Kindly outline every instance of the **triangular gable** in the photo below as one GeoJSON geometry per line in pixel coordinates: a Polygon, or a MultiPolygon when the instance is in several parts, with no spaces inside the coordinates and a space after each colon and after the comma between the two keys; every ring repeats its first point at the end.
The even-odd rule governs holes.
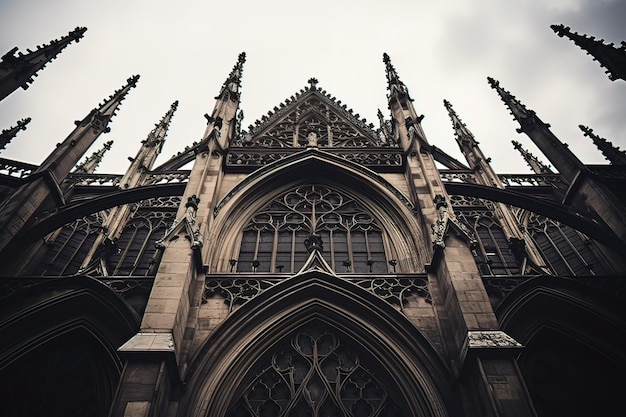
{"type": "Polygon", "coordinates": [[[384,135],[374,129],[374,125],[359,117],[339,101],[316,86],[318,80],[310,79],[310,85],[288,99],[278,107],[249,127],[248,131],[244,131],[231,143],[231,147],[293,148],[318,147],[340,148],[398,146],[390,143],[384,135]]]}
{"type": "Polygon", "coordinates": [[[320,251],[314,248],[310,253],[305,263],[296,275],[299,275],[309,271],[320,271],[330,275],[336,276],[335,272],[325,259],[320,251]]]}

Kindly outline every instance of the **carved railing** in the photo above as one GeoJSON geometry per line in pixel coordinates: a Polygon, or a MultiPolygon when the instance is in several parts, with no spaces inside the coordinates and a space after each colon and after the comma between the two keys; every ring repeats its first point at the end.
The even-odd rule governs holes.
{"type": "Polygon", "coordinates": [[[191,170],[175,170],[171,171],[164,171],[152,172],[148,182],[150,185],[172,183],[181,183],[186,182],[189,178],[191,170]]]}
{"type": "Polygon", "coordinates": [[[16,178],[24,178],[32,174],[38,167],[37,165],[16,161],[4,158],[0,158],[0,175],[5,175],[16,178]]]}
{"type": "MultiPolygon", "coordinates": [[[[387,171],[398,171],[403,165],[403,158],[402,151],[397,148],[343,148],[319,147],[320,150],[333,154],[347,160],[380,172],[387,171]]],[[[260,167],[284,158],[297,152],[301,152],[305,148],[263,148],[242,147],[238,148],[230,148],[225,160],[226,169],[249,172],[260,167]]]]}
{"type": "MultiPolygon", "coordinates": [[[[241,305],[255,297],[265,290],[290,277],[286,274],[281,278],[277,278],[277,274],[243,274],[233,273],[207,276],[203,297],[203,304],[210,298],[217,295],[222,297],[227,305],[229,313],[241,305]]],[[[377,275],[372,277],[356,276],[342,278],[355,284],[365,289],[399,309],[403,311],[409,297],[415,294],[425,299],[426,303],[433,303],[428,285],[428,280],[425,276],[405,275],[395,275],[377,275]]]]}
{"type": "Polygon", "coordinates": [[[75,185],[80,186],[89,186],[93,185],[104,186],[119,186],[122,175],[116,174],[78,173],[71,173],[68,178],[68,182],[69,181],[75,185]]]}
{"type": "Polygon", "coordinates": [[[562,177],[558,174],[503,174],[498,176],[505,187],[516,186],[556,186],[564,184],[562,177]]]}
{"type": "Polygon", "coordinates": [[[467,170],[440,170],[440,174],[442,181],[446,182],[469,183],[476,184],[476,179],[475,175],[473,171],[467,170]]]}

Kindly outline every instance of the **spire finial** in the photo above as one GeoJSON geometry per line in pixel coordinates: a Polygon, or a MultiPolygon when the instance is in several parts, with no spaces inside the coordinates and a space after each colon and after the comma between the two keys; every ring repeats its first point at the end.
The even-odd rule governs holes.
{"type": "Polygon", "coordinates": [[[47,63],[55,59],[65,47],[73,41],[79,41],[87,29],[83,27],[78,27],[61,38],[53,40],[49,44],[40,46],[34,51],[27,50],[26,54],[19,52],[17,47],[13,48],[1,57],[0,64],[0,72],[5,75],[0,82],[0,101],[19,87],[27,89],[34,80],[34,76],[47,65],[47,63]]]}
{"type": "Polygon", "coordinates": [[[316,85],[320,82],[314,77],[310,78],[308,81],[309,85],[310,83],[310,88],[311,90],[315,90],[316,89],[316,85]]]}
{"type": "Polygon", "coordinates": [[[246,52],[242,52],[238,55],[238,59],[237,61],[223,85],[218,96],[214,99],[229,99],[233,101],[238,101],[240,95],[239,91],[243,69],[243,65],[246,60],[246,52]]]}
{"type": "Polygon", "coordinates": [[[16,126],[3,130],[0,134],[0,150],[4,149],[17,134],[21,130],[25,130],[27,125],[31,120],[31,118],[26,118],[18,121],[16,126]]]}
{"type": "Polygon", "coordinates": [[[478,143],[475,139],[473,135],[469,130],[465,124],[463,123],[454,110],[450,102],[444,99],[444,105],[448,112],[450,118],[452,122],[453,127],[457,141],[462,151],[464,142],[471,147],[475,147],[478,143]]]}
{"type": "Polygon", "coordinates": [[[156,124],[154,129],[149,133],[147,139],[143,141],[144,145],[150,147],[158,147],[157,153],[160,153],[168,131],[171,120],[178,106],[178,99],[171,104],[170,108],[157,124],[156,124]]]}
{"type": "Polygon", "coordinates": [[[114,141],[110,140],[105,142],[102,148],[96,151],[83,162],[77,166],[74,172],[77,173],[94,173],[96,169],[100,164],[106,151],[110,150],[114,141]]]}
{"type": "Polygon", "coordinates": [[[579,125],[579,128],[583,131],[584,135],[591,138],[593,142],[596,146],[602,153],[607,160],[613,165],[626,165],[626,152],[614,146],[611,142],[606,139],[594,134],[593,130],[588,127],[583,125],[579,125]]]}
{"type": "Polygon", "coordinates": [[[573,41],[578,46],[598,61],[601,66],[605,68],[609,79],[613,81],[620,79],[626,81],[626,43],[623,41],[621,47],[617,48],[612,44],[605,44],[603,40],[598,40],[593,37],[590,37],[573,32],[567,26],[560,25],[551,25],[552,30],[560,37],[566,37],[573,41]]]}
{"type": "Polygon", "coordinates": [[[509,109],[514,118],[520,123],[521,127],[517,129],[518,133],[524,132],[528,133],[529,130],[536,126],[539,121],[536,117],[535,113],[531,110],[528,110],[525,105],[520,102],[515,96],[500,86],[499,82],[491,77],[487,77],[488,82],[492,88],[496,90],[502,100],[509,109]]]}
{"type": "Polygon", "coordinates": [[[104,101],[97,110],[101,118],[107,118],[105,124],[114,116],[121,103],[126,97],[126,96],[130,90],[135,87],[140,77],[139,75],[135,75],[128,78],[126,84],[122,87],[114,92],[109,98],[104,100],[104,101]]]}
{"type": "Polygon", "coordinates": [[[408,90],[404,84],[400,79],[394,67],[391,63],[390,57],[387,53],[383,53],[383,61],[386,67],[386,74],[388,82],[389,98],[393,97],[397,97],[402,100],[403,99],[408,98],[408,100],[413,101],[409,95],[408,90]]]}
{"type": "Polygon", "coordinates": [[[512,143],[515,149],[519,151],[525,161],[533,171],[537,174],[549,173],[553,173],[549,166],[548,166],[543,163],[535,156],[527,150],[523,148],[521,144],[518,141],[512,140],[512,143]]]}

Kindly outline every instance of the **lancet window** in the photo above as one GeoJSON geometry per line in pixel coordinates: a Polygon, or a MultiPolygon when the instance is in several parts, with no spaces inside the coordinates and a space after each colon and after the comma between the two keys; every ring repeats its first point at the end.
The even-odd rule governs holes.
{"type": "Polygon", "coordinates": [[[494,218],[491,212],[478,210],[470,212],[460,212],[459,217],[463,219],[473,232],[478,242],[478,262],[482,275],[512,275],[520,273],[520,269],[517,261],[509,246],[508,240],[502,228],[494,218]]]}
{"type": "Polygon", "coordinates": [[[383,233],[379,224],[371,214],[353,198],[331,187],[315,185],[305,185],[293,189],[280,195],[253,216],[243,232],[238,258],[232,261],[236,263],[238,272],[297,272],[307,259],[308,254],[304,242],[311,233],[316,233],[321,236],[323,244],[323,256],[336,272],[377,273],[388,273],[388,267],[383,233]]]}
{"type": "Polygon", "coordinates": [[[531,213],[528,222],[527,229],[546,262],[555,273],[561,275],[593,275],[606,273],[601,264],[596,258],[591,249],[592,243],[588,238],[574,229],[539,215],[531,213]]]}
{"type": "Polygon", "coordinates": [[[398,391],[380,379],[383,369],[375,369],[375,361],[360,354],[342,338],[335,334],[330,330],[320,326],[310,327],[275,347],[270,356],[261,359],[244,387],[243,391],[230,408],[227,417],[280,417],[303,416],[319,417],[327,416],[368,417],[402,416],[407,415],[404,399],[394,398],[398,391]]]}
{"type": "Polygon", "coordinates": [[[139,210],[128,223],[117,241],[117,251],[109,259],[107,263],[109,275],[142,276],[154,274],[158,255],[155,243],[164,236],[167,229],[174,221],[175,213],[149,210],[139,210]]]}
{"type": "Polygon", "coordinates": [[[71,275],[77,273],[88,253],[91,249],[96,239],[102,228],[102,217],[97,213],[92,215],[79,219],[61,228],[51,240],[51,245],[43,260],[40,264],[37,271],[37,275],[51,275],[55,276],[64,275],[71,275]]]}

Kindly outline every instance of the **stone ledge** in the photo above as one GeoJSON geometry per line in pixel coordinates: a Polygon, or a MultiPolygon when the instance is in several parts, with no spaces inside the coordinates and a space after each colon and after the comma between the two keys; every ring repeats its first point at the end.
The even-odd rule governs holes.
{"type": "Polygon", "coordinates": [[[119,348],[118,351],[120,354],[134,352],[168,352],[175,353],[175,349],[173,337],[171,333],[153,333],[139,332],[119,348]]]}
{"type": "Polygon", "coordinates": [[[174,383],[181,383],[181,376],[178,364],[178,358],[172,333],[168,332],[159,333],[153,332],[139,332],[117,349],[118,353],[123,360],[135,361],[139,362],[144,361],[150,361],[165,362],[174,383]]]}
{"type": "Polygon", "coordinates": [[[498,357],[508,356],[517,354],[524,346],[502,330],[474,330],[468,331],[460,355],[461,363],[464,363],[467,356],[480,354],[481,356],[498,357]]]}

